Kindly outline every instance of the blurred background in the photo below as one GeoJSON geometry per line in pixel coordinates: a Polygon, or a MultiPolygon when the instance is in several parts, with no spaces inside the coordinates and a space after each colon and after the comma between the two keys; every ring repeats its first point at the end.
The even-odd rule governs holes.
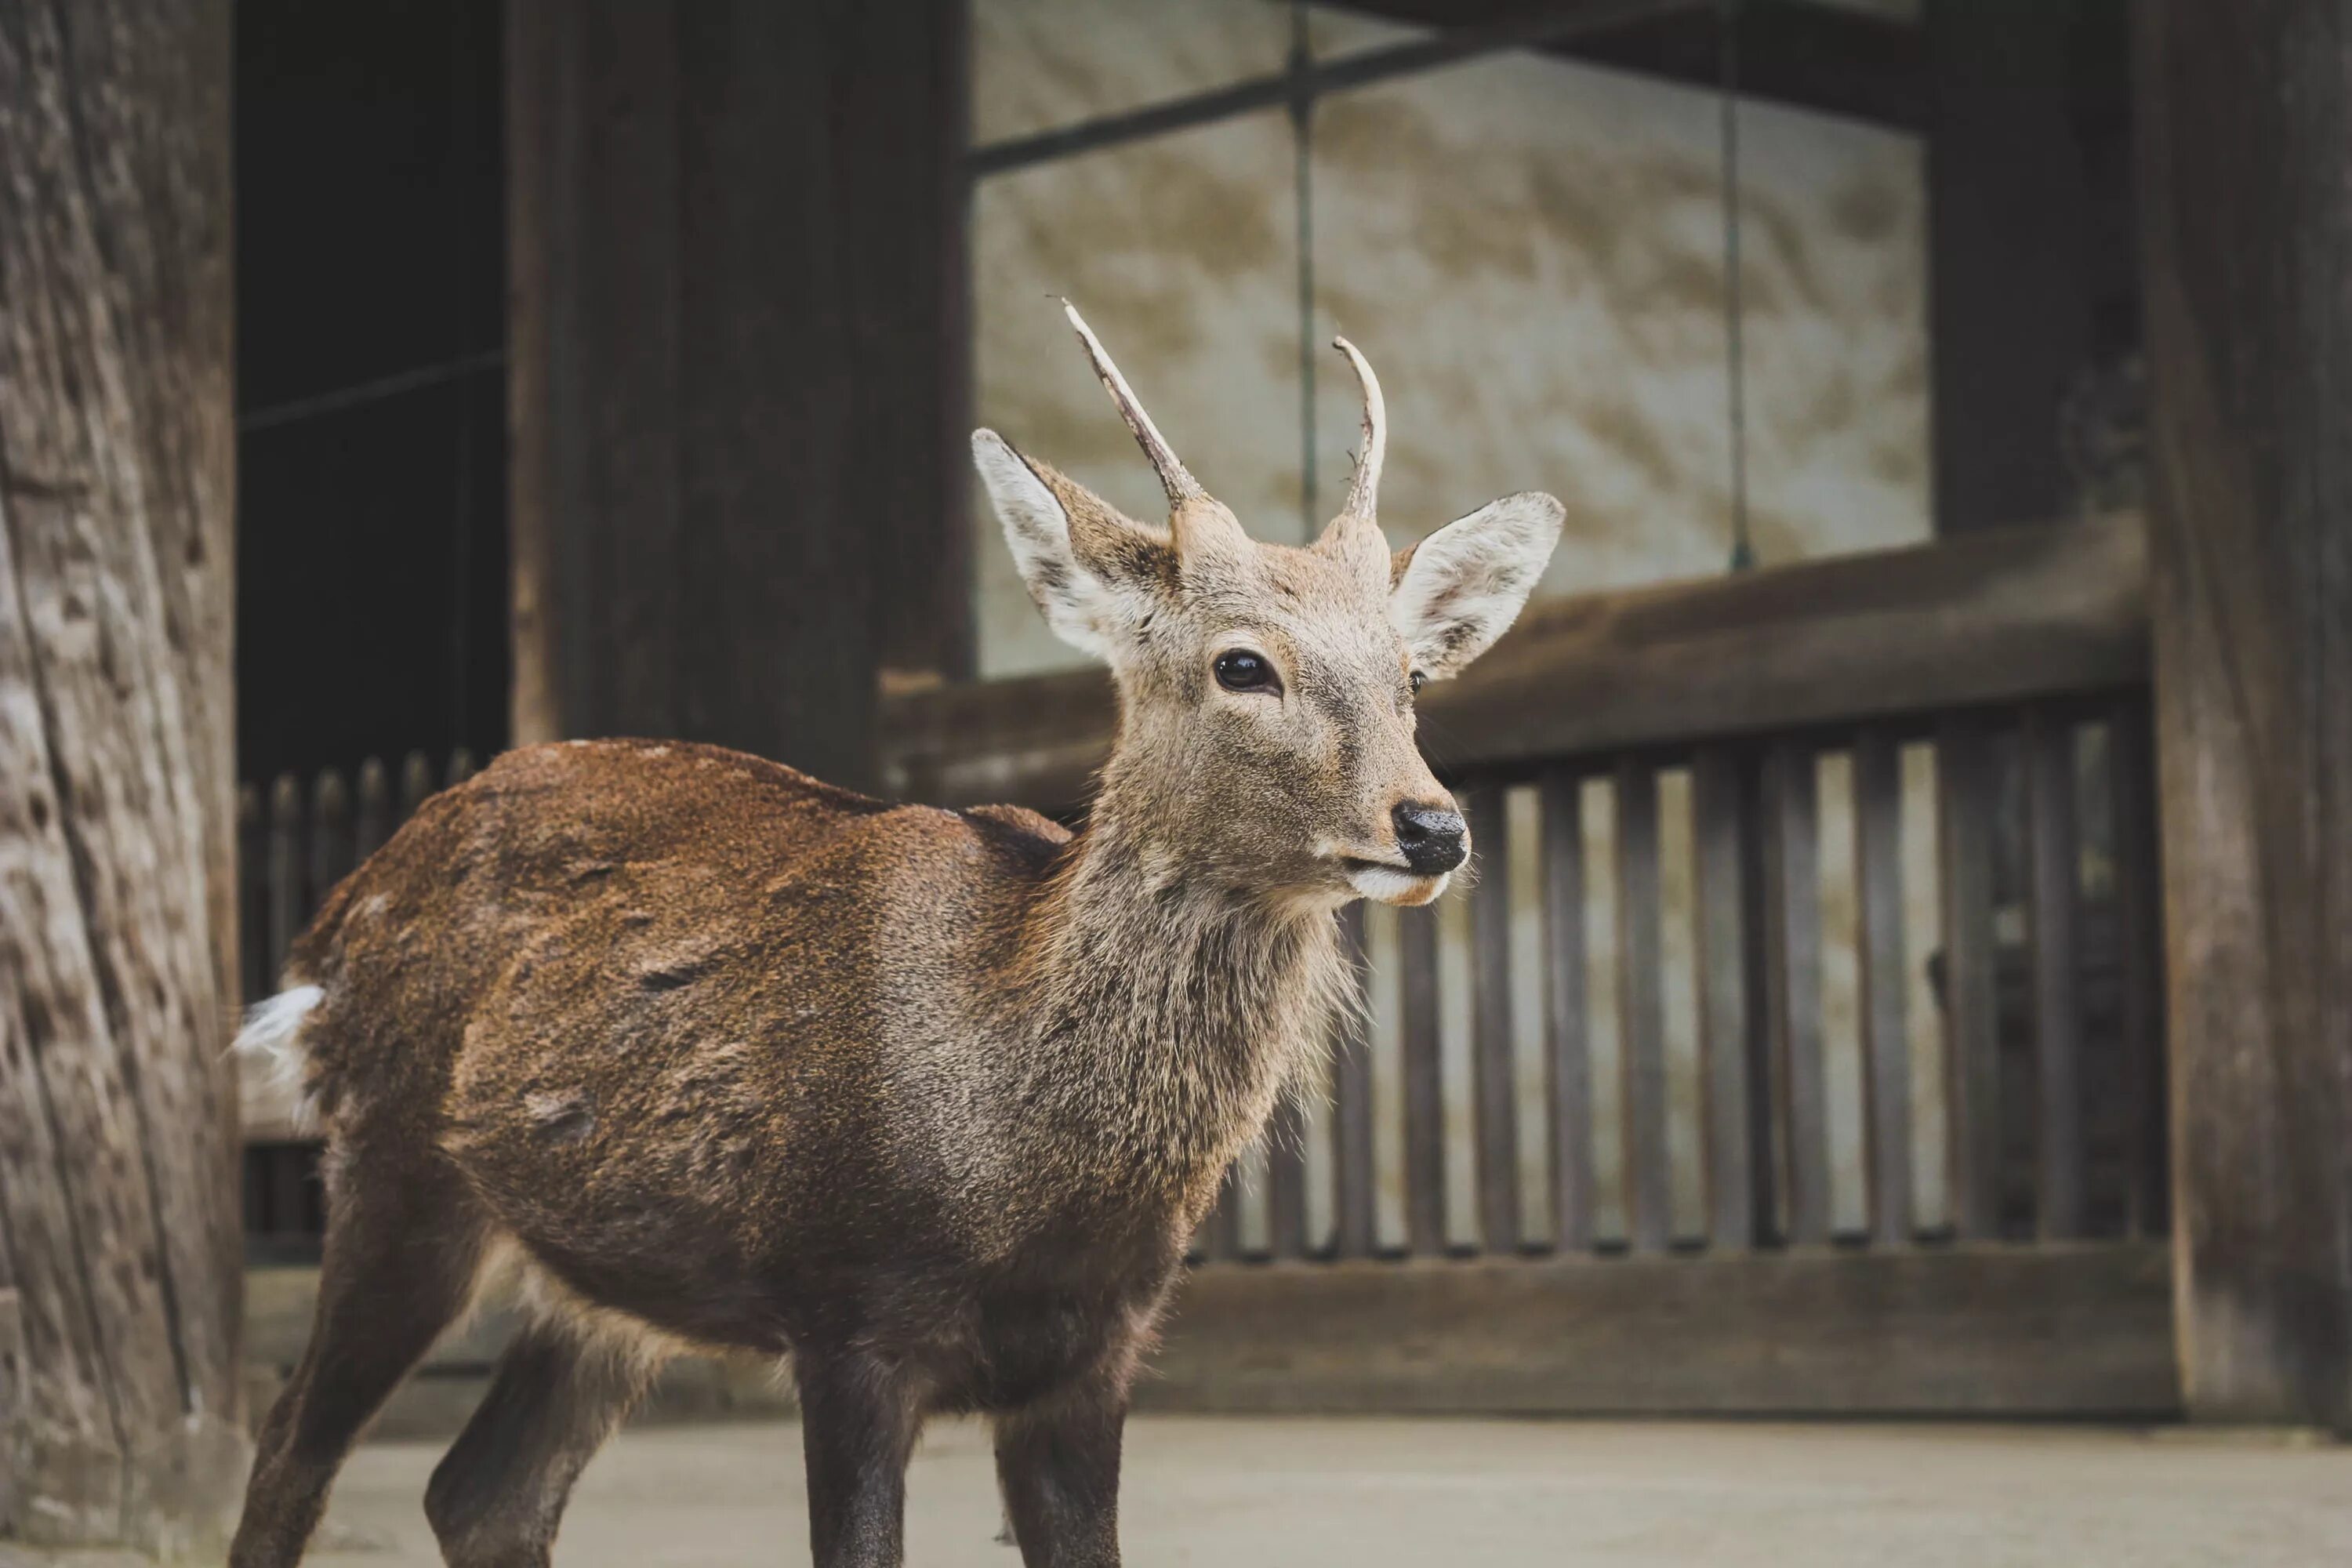
{"type": "MultiPolygon", "coordinates": [[[[2321,1003],[2343,961],[2298,935],[2342,897],[2340,567],[2345,479],[2328,456],[2347,342],[2326,301],[2352,223],[2329,184],[2347,87],[2293,75],[2352,46],[2340,7],[2273,0],[2229,18],[2180,0],[911,0],[906,5],[247,0],[10,24],[7,79],[64,95],[120,77],[200,128],[192,162],[130,112],[126,179],[179,192],[168,232],[219,295],[209,315],[159,284],[187,386],[220,400],[189,535],[225,542],[233,438],[234,556],[189,563],[220,636],[194,644],[185,851],[212,868],[209,999],[264,996],[310,910],[428,794],[508,746],[583,733],[677,736],[734,744],[881,795],[958,805],[1008,799],[1077,822],[1110,731],[1108,683],[1036,616],[969,471],[965,437],[987,424],[1142,518],[1160,503],[1055,304],[1079,303],[1186,460],[1261,540],[1305,542],[1336,505],[1358,429],[1357,389],[1328,342],[1344,331],[1380,370],[1391,421],[1381,521],[1400,545],[1510,489],[1561,496],[1568,532],[1519,629],[1423,710],[1429,757],[1472,813],[1484,870],[1430,910],[1350,912],[1367,990],[1329,1078],[1228,1179],[1144,1405],[1211,1415],[1949,1416],[2352,1426],[2352,1058],[2321,1003]]],[[[258,1409],[301,1350],[324,1215],[317,1150],[270,1083],[194,1084],[175,1109],[141,1083],[142,1025],[114,1008],[124,1152],[233,1094],[242,1131],[187,1158],[236,1164],[211,1243],[162,1251],[164,1293],[220,1296],[229,1405],[258,1409]]],[[[18,1521],[43,1492],[39,1422],[72,1422],[114,1479],[51,1537],[131,1535],[139,1447],[105,1346],[20,1258],[16,1327],[0,1313],[0,1417],[20,1411],[18,1521]]],[[[488,1379],[496,1318],[441,1350],[383,1417],[387,1439],[450,1434],[488,1379]]],[[[649,1422],[784,1412],[758,1370],[696,1363],[669,1374],[649,1422]]],[[[138,205],[100,203],[81,258],[135,314],[138,205]]],[[[32,669],[45,658],[41,550],[21,542],[32,669]]],[[[50,142],[9,151],[40,206],[50,142]]],[[[59,777],[86,765],[51,713],[59,777]]]]}

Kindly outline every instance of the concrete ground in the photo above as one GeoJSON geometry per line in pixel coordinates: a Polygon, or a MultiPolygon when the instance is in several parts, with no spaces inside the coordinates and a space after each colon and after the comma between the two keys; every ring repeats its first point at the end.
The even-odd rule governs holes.
{"type": "MultiPolygon", "coordinates": [[[[1735,1568],[2308,1568],[2352,1563],[2352,1447],[2297,1444],[2273,1436],[1958,1426],[1159,1418],[1130,1424],[1123,1515],[1127,1562],[1134,1567],[1346,1564],[1353,1568],[1468,1563],[1735,1568]]],[[[584,1477],[555,1553],[566,1568],[648,1568],[807,1561],[798,1428],[769,1423],[643,1430],[625,1435],[584,1477]]],[[[349,1568],[425,1568],[439,1562],[418,1504],[438,1446],[386,1442],[362,1449],[343,1474],[316,1561],[349,1568]]],[[[909,1473],[909,1562],[919,1568],[1016,1568],[1013,1553],[991,1541],[999,1521],[984,1433],[971,1425],[938,1426],[909,1473]]]]}

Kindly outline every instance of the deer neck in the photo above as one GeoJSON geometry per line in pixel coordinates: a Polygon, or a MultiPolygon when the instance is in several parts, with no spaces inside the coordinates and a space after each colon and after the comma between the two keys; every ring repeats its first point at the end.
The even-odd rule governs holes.
{"type": "Polygon", "coordinates": [[[1147,826],[1153,814],[1132,808],[1113,774],[1084,830],[1029,913],[1022,1030],[1031,1047],[1024,1097],[1059,1109],[1057,1135],[1088,1142],[1106,1166],[1181,1194],[1189,1207],[1204,1204],[1224,1165],[1262,1130],[1279,1097],[1318,1061],[1349,969],[1339,946],[1333,910],[1187,877],[1181,847],[1158,841],[1147,826]]]}

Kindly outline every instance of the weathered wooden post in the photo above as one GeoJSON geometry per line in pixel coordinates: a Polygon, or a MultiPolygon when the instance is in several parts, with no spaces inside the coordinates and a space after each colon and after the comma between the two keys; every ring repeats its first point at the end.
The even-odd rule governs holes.
{"type": "Polygon", "coordinates": [[[954,678],[969,667],[970,587],[961,517],[970,481],[962,363],[962,0],[868,6],[768,5],[756,0],[516,0],[507,10],[515,740],[631,732],[713,741],[758,752],[847,784],[871,783],[878,677],[954,678]]]}
{"type": "Polygon", "coordinates": [[[14,1410],[0,1537],[173,1551],[203,1544],[233,1506],[244,1463],[238,1351],[241,1276],[231,1099],[222,1055],[236,983],[230,637],[233,476],[227,0],[0,0],[0,1292],[16,1291],[18,1353],[0,1379],[14,1410]]]}
{"type": "Polygon", "coordinates": [[[2337,0],[2148,0],[2134,7],[2147,323],[2151,379],[2153,610],[2171,1016],[2177,1300],[2185,1393],[2191,1414],[2205,1418],[2352,1426],[2352,8],[2337,0]]]}

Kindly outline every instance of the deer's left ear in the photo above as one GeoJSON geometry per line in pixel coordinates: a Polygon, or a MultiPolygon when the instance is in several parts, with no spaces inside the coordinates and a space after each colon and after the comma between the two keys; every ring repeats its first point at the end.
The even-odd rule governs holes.
{"type": "Polygon", "coordinates": [[[1565,509],[1556,498],[1540,492],[1525,492],[1503,498],[1442,528],[1393,558],[1391,620],[1408,645],[1414,670],[1431,680],[1453,676],[1494,643],[1512,624],[1549,561],[1560,531],[1565,509]]]}

